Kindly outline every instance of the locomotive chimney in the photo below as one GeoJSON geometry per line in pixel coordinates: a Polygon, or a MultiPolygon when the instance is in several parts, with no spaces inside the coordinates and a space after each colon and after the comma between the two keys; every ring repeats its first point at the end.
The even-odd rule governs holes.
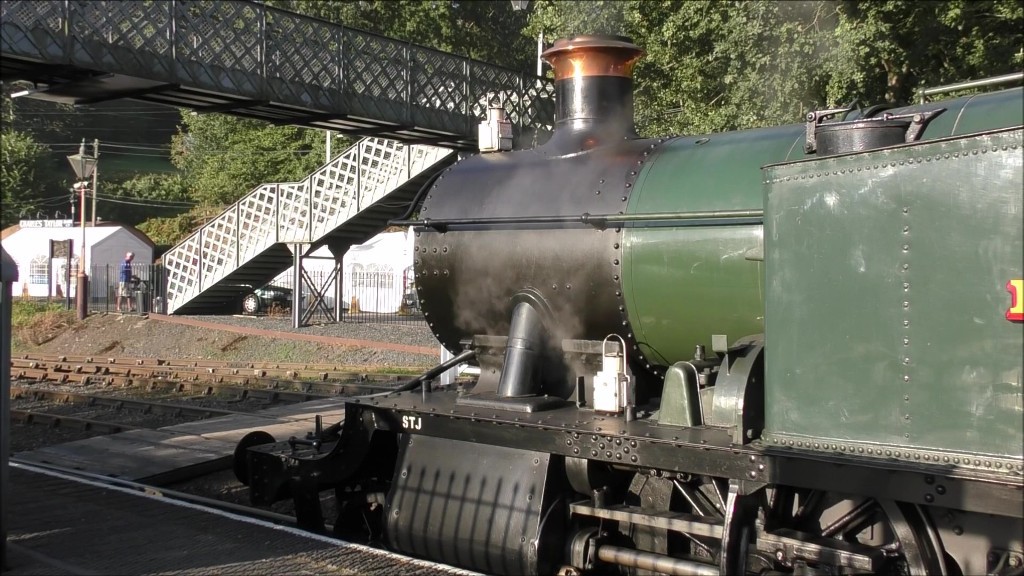
{"type": "Polygon", "coordinates": [[[645,53],[627,37],[617,36],[583,35],[568,39],[560,39],[541,55],[553,68],[555,77],[556,120],[555,132],[548,144],[560,147],[564,146],[576,149],[587,149],[619,139],[636,137],[633,113],[632,82],[632,68],[645,53]]]}

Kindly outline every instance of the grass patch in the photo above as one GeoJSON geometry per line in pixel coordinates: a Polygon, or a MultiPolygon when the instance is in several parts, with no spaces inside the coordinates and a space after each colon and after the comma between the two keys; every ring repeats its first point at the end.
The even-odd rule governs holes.
{"type": "Polygon", "coordinates": [[[52,340],[77,323],[75,310],[65,310],[63,303],[35,301],[14,300],[12,304],[12,343],[14,349],[41,345],[52,340]]]}
{"type": "Polygon", "coordinates": [[[409,367],[405,366],[401,367],[389,366],[366,366],[358,371],[369,374],[389,374],[413,376],[419,376],[431,368],[430,366],[418,367],[409,367]]]}

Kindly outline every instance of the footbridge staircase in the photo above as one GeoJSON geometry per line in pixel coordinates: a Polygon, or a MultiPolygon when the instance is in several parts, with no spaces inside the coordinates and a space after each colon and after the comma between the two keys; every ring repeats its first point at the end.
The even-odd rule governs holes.
{"type": "Polygon", "coordinates": [[[166,279],[166,312],[179,314],[222,313],[233,311],[243,294],[268,282],[294,264],[298,258],[326,245],[338,260],[350,246],[364,242],[382,230],[388,220],[400,217],[436,175],[455,160],[456,153],[448,148],[423,145],[408,145],[392,139],[365,138],[300,182],[262,184],[197,230],[163,256],[166,279]]]}

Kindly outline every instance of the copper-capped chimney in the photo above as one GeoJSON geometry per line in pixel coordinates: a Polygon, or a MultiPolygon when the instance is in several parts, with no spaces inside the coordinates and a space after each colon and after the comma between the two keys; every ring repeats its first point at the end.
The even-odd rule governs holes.
{"type": "Polygon", "coordinates": [[[582,35],[569,39],[559,39],[541,55],[553,67],[555,78],[556,120],[555,131],[548,145],[578,149],[587,149],[617,140],[636,137],[633,113],[632,82],[632,71],[635,64],[645,53],[628,38],[620,36],[582,35]]]}

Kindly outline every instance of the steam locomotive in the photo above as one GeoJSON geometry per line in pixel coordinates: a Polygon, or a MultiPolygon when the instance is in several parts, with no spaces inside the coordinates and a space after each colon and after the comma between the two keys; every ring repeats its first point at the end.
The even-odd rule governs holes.
{"type": "Polygon", "coordinates": [[[334,534],[490,574],[1024,574],[1022,355],[1024,351],[1024,101],[1020,88],[900,108],[833,109],[809,113],[804,124],[691,137],[640,138],[634,133],[631,70],[643,51],[624,37],[581,36],[557,42],[543,54],[555,72],[557,130],[536,149],[481,154],[459,161],[425,189],[416,220],[415,271],[420,308],[435,335],[455,357],[391,393],[344,399],[344,416],[301,437],[278,442],[264,432],[251,433],[237,447],[235,469],[257,504],[293,498],[301,525],[326,531],[320,498],[335,496],[334,534]],[[446,387],[432,384],[437,374],[465,361],[479,366],[479,377],[446,387]]]}

